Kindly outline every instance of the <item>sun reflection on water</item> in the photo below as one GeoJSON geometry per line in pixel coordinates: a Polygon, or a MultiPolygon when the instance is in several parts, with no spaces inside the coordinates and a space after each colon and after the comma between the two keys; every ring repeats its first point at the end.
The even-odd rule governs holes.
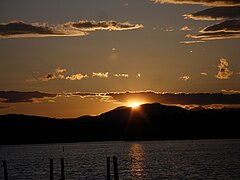
{"type": "Polygon", "coordinates": [[[130,165],[130,169],[132,177],[137,179],[141,179],[143,172],[143,166],[142,162],[144,159],[144,152],[141,144],[135,143],[131,145],[129,154],[130,160],[131,158],[130,165]]]}

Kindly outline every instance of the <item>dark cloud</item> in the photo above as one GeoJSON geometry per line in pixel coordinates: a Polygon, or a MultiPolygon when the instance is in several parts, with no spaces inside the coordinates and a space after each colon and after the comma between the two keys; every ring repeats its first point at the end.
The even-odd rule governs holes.
{"type": "Polygon", "coordinates": [[[31,102],[35,102],[37,100],[45,98],[53,98],[57,96],[56,94],[53,94],[41,92],[36,91],[32,92],[28,92],[10,91],[0,91],[0,102],[5,103],[14,103],[31,102]]]}
{"type": "Polygon", "coordinates": [[[193,104],[200,105],[206,105],[221,104],[225,105],[230,104],[240,105],[240,91],[232,90],[224,90],[220,93],[167,93],[151,91],[138,91],[116,92],[99,93],[79,92],[67,93],[63,95],[66,96],[79,96],[82,98],[90,98],[95,97],[100,99],[104,99],[105,101],[109,101],[114,102],[112,101],[123,103],[127,103],[130,101],[138,101],[148,103],[159,102],[157,103],[167,104],[178,105],[176,104],[183,105],[189,105],[193,104]]]}
{"type": "Polygon", "coordinates": [[[205,28],[201,31],[202,33],[217,32],[240,32],[240,20],[228,20],[224,21],[220,23],[215,24],[211,26],[209,26],[205,28]]]}
{"type": "Polygon", "coordinates": [[[41,37],[60,36],[80,36],[87,35],[87,33],[77,30],[69,29],[64,28],[62,25],[52,26],[47,25],[49,24],[43,23],[37,23],[27,24],[21,21],[11,21],[11,22],[4,24],[0,24],[0,38],[17,38],[36,37],[41,37]]]}
{"type": "Polygon", "coordinates": [[[234,7],[215,7],[192,13],[188,14],[185,14],[184,17],[196,20],[224,20],[235,19],[240,18],[240,6],[236,6],[234,7]]]}
{"type": "Polygon", "coordinates": [[[9,107],[5,106],[0,106],[0,109],[6,108],[10,108],[9,107]]]}
{"type": "Polygon", "coordinates": [[[121,102],[127,102],[134,99],[136,100],[140,99],[144,101],[145,102],[158,102],[164,104],[174,104],[187,105],[194,104],[201,105],[222,104],[240,104],[240,93],[163,93],[151,91],[142,91],[138,92],[130,92],[116,93],[112,93],[106,94],[111,97],[115,100],[121,102]]]}
{"type": "Polygon", "coordinates": [[[123,22],[109,21],[93,21],[81,20],[83,21],[75,22],[70,22],[65,25],[65,27],[69,27],[77,29],[83,31],[92,31],[101,30],[116,31],[129,30],[142,28],[145,27],[141,24],[132,24],[128,22],[123,22]]]}
{"type": "Polygon", "coordinates": [[[240,5],[240,1],[238,0],[150,0],[156,3],[160,3],[162,4],[166,3],[173,4],[197,4],[207,6],[233,6],[240,5]]]}
{"type": "Polygon", "coordinates": [[[200,31],[200,34],[196,35],[186,35],[187,38],[200,39],[201,41],[216,40],[221,39],[240,38],[240,20],[228,20],[221,22],[207,27],[200,31]]]}
{"type": "Polygon", "coordinates": [[[50,25],[49,25],[45,23],[34,23],[28,24],[21,21],[12,21],[8,23],[4,23],[0,24],[0,38],[18,38],[35,37],[39,37],[62,36],[83,36],[88,35],[88,31],[103,30],[109,30],[107,31],[115,30],[113,31],[129,30],[141,28],[145,27],[141,24],[131,24],[127,22],[122,22],[124,23],[113,21],[89,21],[69,22],[64,24],[50,25]]]}

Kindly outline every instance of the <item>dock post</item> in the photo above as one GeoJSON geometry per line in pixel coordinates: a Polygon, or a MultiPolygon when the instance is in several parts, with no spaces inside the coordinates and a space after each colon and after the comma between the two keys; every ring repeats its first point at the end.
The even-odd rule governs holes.
{"type": "Polygon", "coordinates": [[[8,174],[7,167],[7,163],[4,159],[3,163],[4,175],[4,180],[8,180],[8,174]]]}
{"type": "Polygon", "coordinates": [[[118,170],[117,157],[115,156],[113,156],[113,160],[114,170],[114,178],[115,180],[119,180],[118,170]]]}
{"type": "Polygon", "coordinates": [[[110,157],[107,157],[107,179],[105,180],[110,180],[110,157]]]}
{"type": "Polygon", "coordinates": [[[60,180],[65,180],[65,176],[64,167],[64,158],[60,158],[61,162],[61,175],[62,179],[60,180]]]}
{"type": "Polygon", "coordinates": [[[53,174],[53,160],[54,159],[50,158],[50,180],[53,180],[54,179],[53,174]]]}

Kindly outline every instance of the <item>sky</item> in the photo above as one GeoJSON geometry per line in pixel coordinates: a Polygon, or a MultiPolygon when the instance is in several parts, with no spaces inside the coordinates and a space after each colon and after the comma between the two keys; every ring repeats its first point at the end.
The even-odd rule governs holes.
{"type": "Polygon", "coordinates": [[[61,118],[78,117],[84,115],[97,115],[110,110],[119,106],[129,106],[133,103],[150,103],[157,102],[169,105],[177,105],[188,109],[199,108],[209,108],[240,107],[240,0],[113,0],[84,0],[80,1],[74,0],[31,1],[27,0],[1,0],[0,6],[0,114],[17,113],[61,118]]]}

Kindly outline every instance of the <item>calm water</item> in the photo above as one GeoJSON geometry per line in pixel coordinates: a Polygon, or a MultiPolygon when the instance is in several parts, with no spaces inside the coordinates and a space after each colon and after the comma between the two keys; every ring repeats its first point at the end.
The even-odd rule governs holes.
{"type": "MultiPolygon", "coordinates": [[[[65,157],[65,163],[66,179],[106,179],[106,157],[116,155],[118,158],[120,179],[240,179],[240,140],[204,140],[202,141],[171,141],[131,142],[111,142],[89,143],[54,144],[34,145],[0,146],[0,160],[7,160],[9,173],[9,179],[22,179],[26,180],[31,179],[37,180],[44,179],[49,179],[49,158],[54,158],[54,179],[60,179],[60,157],[65,157]],[[64,153],[62,150],[64,145],[64,153]]],[[[3,179],[3,169],[1,164],[0,169],[0,179],[3,179]]]]}

